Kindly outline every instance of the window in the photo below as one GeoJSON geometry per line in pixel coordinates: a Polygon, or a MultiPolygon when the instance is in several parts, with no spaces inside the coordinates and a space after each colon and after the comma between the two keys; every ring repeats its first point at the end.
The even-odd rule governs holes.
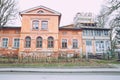
{"type": "Polygon", "coordinates": [[[67,48],[67,39],[62,39],[62,48],[67,48]]]}
{"type": "Polygon", "coordinates": [[[19,48],[19,39],[15,38],[17,39],[14,39],[14,48],[19,48]]]}
{"type": "Polygon", "coordinates": [[[66,35],[68,33],[66,32],[62,32],[63,35],[66,35]]]}
{"type": "Polygon", "coordinates": [[[73,48],[78,48],[78,40],[77,39],[73,39],[73,48]]]}
{"type": "Polygon", "coordinates": [[[31,38],[30,37],[26,37],[25,42],[25,46],[26,48],[30,48],[31,46],[31,38]]]}
{"type": "Polygon", "coordinates": [[[45,12],[41,10],[40,10],[36,13],[42,14],[43,13],[45,12]]]}
{"type": "Polygon", "coordinates": [[[41,29],[43,30],[47,30],[48,28],[48,21],[42,21],[41,24],[41,29]]]}
{"type": "Polygon", "coordinates": [[[86,36],[86,30],[83,30],[83,36],[86,36]]]}
{"type": "Polygon", "coordinates": [[[37,30],[39,27],[39,21],[37,20],[33,20],[32,23],[32,28],[37,30]]]}
{"type": "Polygon", "coordinates": [[[86,42],[86,46],[92,46],[92,44],[91,40],[87,40],[86,42]]]}
{"type": "Polygon", "coordinates": [[[8,38],[3,38],[2,41],[2,46],[3,48],[7,48],[8,46],[8,38]]]}
{"type": "Polygon", "coordinates": [[[108,36],[108,31],[104,31],[104,35],[107,36],[108,36]]]}
{"type": "Polygon", "coordinates": [[[94,35],[97,36],[97,30],[94,30],[94,35]]]}
{"type": "Polygon", "coordinates": [[[53,48],[54,46],[54,41],[53,37],[48,37],[48,48],[53,48]]]}
{"type": "Polygon", "coordinates": [[[102,41],[98,40],[97,42],[96,40],[96,52],[100,52],[104,51],[104,41],[102,41]]]}
{"type": "Polygon", "coordinates": [[[39,36],[36,40],[36,47],[38,48],[42,48],[42,38],[40,37],[39,36]]]}

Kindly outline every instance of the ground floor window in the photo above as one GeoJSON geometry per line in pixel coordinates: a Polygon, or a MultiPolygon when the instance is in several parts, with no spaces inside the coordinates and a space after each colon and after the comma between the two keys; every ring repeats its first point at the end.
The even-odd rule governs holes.
{"type": "Polygon", "coordinates": [[[78,48],[78,40],[77,39],[73,39],[72,43],[73,43],[72,47],[73,45],[73,48],[78,48]]]}
{"type": "Polygon", "coordinates": [[[17,39],[14,39],[14,48],[19,48],[19,40],[20,42],[19,38],[15,38],[17,39]]]}
{"type": "Polygon", "coordinates": [[[31,46],[31,38],[30,37],[26,37],[25,42],[25,46],[26,48],[30,48],[31,46]]]}
{"type": "Polygon", "coordinates": [[[99,40],[97,41],[96,41],[95,45],[96,43],[96,52],[103,52],[104,50],[104,41],[99,40]]]}
{"type": "Polygon", "coordinates": [[[54,41],[53,37],[48,37],[48,48],[53,48],[54,46],[54,41]]]}
{"type": "Polygon", "coordinates": [[[62,48],[67,48],[67,39],[62,39],[62,48]]]}
{"type": "Polygon", "coordinates": [[[2,41],[2,46],[3,48],[7,48],[8,46],[8,38],[3,38],[2,41]]]}
{"type": "Polygon", "coordinates": [[[42,37],[38,37],[36,40],[36,47],[38,48],[42,48],[42,37]]]}

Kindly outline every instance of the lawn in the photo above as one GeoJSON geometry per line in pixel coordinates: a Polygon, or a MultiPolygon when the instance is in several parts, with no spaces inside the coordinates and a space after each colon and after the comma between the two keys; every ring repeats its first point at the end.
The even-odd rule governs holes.
{"type": "Polygon", "coordinates": [[[112,68],[114,67],[108,64],[120,64],[120,62],[116,62],[115,60],[105,60],[91,59],[88,61],[87,61],[84,59],[80,61],[61,61],[57,62],[59,61],[55,62],[23,62],[21,63],[15,62],[3,63],[5,62],[0,63],[0,68],[4,68],[13,67],[11,68],[15,67],[24,68],[24,67],[29,68],[112,68]]]}

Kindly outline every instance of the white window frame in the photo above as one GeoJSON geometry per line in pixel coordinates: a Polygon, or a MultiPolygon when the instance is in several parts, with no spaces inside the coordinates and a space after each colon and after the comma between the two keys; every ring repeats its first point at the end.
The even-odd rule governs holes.
{"type": "Polygon", "coordinates": [[[32,21],[32,30],[39,30],[39,24],[39,20],[35,19],[33,20],[32,21]],[[36,22],[34,21],[38,22],[37,26],[38,25],[37,27],[36,27],[34,22],[36,22]]]}
{"type": "Polygon", "coordinates": [[[9,44],[9,38],[7,37],[3,37],[1,41],[2,41],[2,48],[8,48],[9,44]],[[7,47],[4,47],[3,44],[3,40],[4,38],[8,39],[7,43],[7,47]]]}
{"type": "Polygon", "coordinates": [[[79,43],[78,39],[73,39],[72,40],[72,48],[74,49],[78,48],[78,41],[79,43]],[[76,42],[76,47],[74,47],[74,40],[76,40],[77,44],[76,42]]]}
{"type": "Polygon", "coordinates": [[[61,48],[64,49],[68,48],[68,43],[68,39],[63,39],[61,41],[61,48]],[[67,47],[63,47],[62,45],[62,41],[64,40],[67,40],[66,43],[67,41],[67,47]]]}
{"type": "MultiPolygon", "coordinates": [[[[20,48],[19,47],[20,45],[20,38],[17,38],[17,37],[13,39],[13,48],[20,48]],[[15,43],[14,45],[15,41],[15,39],[19,39],[19,46],[17,47],[15,47],[15,43]]],[[[17,43],[17,45],[18,45],[18,44],[17,43]]]]}
{"type": "Polygon", "coordinates": [[[48,20],[42,20],[41,23],[41,30],[48,30],[48,24],[48,20]],[[47,22],[47,25],[44,25],[45,27],[43,27],[43,23],[43,22],[47,22]],[[47,27],[46,27],[46,26],[47,26],[47,27]]]}

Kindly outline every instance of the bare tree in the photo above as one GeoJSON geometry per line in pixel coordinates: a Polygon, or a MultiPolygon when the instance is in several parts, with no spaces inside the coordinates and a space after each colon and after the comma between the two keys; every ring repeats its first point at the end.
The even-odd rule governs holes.
{"type": "Polygon", "coordinates": [[[109,21],[109,25],[111,29],[110,35],[111,41],[111,48],[112,46],[111,50],[114,54],[115,47],[116,49],[116,44],[118,44],[118,42],[120,39],[120,0],[107,0],[107,4],[108,3],[106,6],[107,8],[104,14],[104,15],[109,17],[108,21],[109,19],[108,23],[109,21]],[[114,32],[115,36],[113,36],[113,34],[114,32]]]}
{"type": "Polygon", "coordinates": [[[17,12],[15,11],[17,11],[16,4],[15,0],[0,0],[0,28],[2,28],[8,21],[13,19],[16,15],[17,12]]]}
{"type": "Polygon", "coordinates": [[[106,6],[102,6],[102,8],[98,16],[97,17],[96,22],[97,20],[97,26],[100,27],[105,27],[106,23],[108,19],[108,16],[104,15],[105,14],[105,10],[108,8],[106,6]]]}
{"type": "Polygon", "coordinates": [[[110,28],[111,28],[110,33],[111,47],[111,52],[114,53],[115,47],[115,45],[118,43],[116,42],[120,40],[120,38],[117,37],[120,36],[119,33],[120,35],[120,0],[105,0],[105,4],[106,3],[102,9],[102,11],[101,9],[102,13],[100,11],[100,16],[99,14],[100,18],[100,20],[102,16],[102,20],[101,23],[103,20],[103,23],[99,25],[105,27],[106,24],[109,24],[110,28]],[[114,35],[115,33],[115,37],[114,35]]]}

